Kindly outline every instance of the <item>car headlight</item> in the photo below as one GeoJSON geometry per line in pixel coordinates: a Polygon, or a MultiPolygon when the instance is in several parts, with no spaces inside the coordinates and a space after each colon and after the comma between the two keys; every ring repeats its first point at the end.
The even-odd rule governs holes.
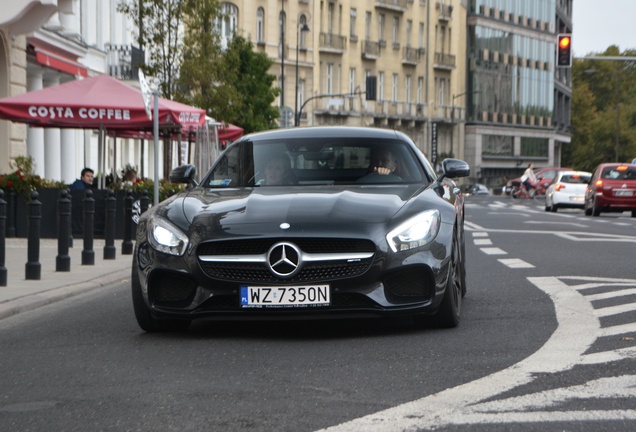
{"type": "Polygon", "coordinates": [[[440,214],[438,210],[428,210],[406,221],[388,233],[386,237],[388,243],[393,252],[404,251],[423,246],[432,242],[438,234],[440,226],[440,214]]]}
{"type": "Polygon", "coordinates": [[[184,254],[188,246],[189,242],[188,238],[181,230],[171,223],[166,220],[161,218],[153,217],[148,222],[147,226],[149,242],[153,248],[160,252],[172,255],[179,256],[184,254]]]}

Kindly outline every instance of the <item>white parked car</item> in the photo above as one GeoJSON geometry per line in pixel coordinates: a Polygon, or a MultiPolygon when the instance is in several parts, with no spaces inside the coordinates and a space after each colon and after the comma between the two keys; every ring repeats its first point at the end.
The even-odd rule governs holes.
{"type": "Polygon", "coordinates": [[[559,171],[548,187],[545,194],[545,211],[550,211],[555,212],[560,208],[584,208],[584,200],[586,189],[592,175],[590,172],[578,171],[559,171]]]}

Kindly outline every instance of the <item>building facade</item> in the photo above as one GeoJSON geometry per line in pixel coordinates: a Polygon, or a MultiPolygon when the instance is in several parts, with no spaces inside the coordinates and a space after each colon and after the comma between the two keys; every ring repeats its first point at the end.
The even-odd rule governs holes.
{"type": "Polygon", "coordinates": [[[506,178],[518,177],[531,162],[537,167],[560,166],[561,147],[570,142],[571,69],[556,67],[556,33],[572,33],[572,0],[470,0],[468,5],[467,52],[468,57],[467,106],[465,157],[471,166],[474,178],[492,187],[502,186],[506,178]]]}
{"type": "MultiPolygon", "coordinates": [[[[131,42],[132,34],[129,20],[117,11],[118,0],[13,0],[5,5],[0,13],[0,98],[57,85],[69,81],[106,73],[123,80],[138,81],[132,69],[132,59],[135,49],[131,42]]],[[[100,158],[104,158],[106,167],[122,166],[127,163],[137,166],[143,165],[152,149],[142,155],[139,145],[131,140],[114,140],[107,139],[102,154],[98,154],[97,131],[83,130],[29,127],[23,124],[0,120],[0,173],[8,172],[11,162],[16,156],[27,155],[33,158],[36,174],[47,179],[72,183],[80,174],[81,169],[86,166],[97,168],[100,158]]]]}

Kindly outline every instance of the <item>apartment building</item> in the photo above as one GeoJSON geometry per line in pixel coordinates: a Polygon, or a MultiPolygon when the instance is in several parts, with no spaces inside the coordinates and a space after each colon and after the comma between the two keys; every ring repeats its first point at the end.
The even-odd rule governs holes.
{"type": "Polygon", "coordinates": [[[450,155],[463,157],[463,123],[465,116],[464,100],[460,96],[465,92],[466,78],[465,50],[466,30],[466,0],[376,0],[363,2],[347,0],[320,1],[316,0],[239,0],[223,5],[228,18],[223,22],[222,35],[231,35],[233,31],[241,32],[253,42],[256,50],[266,53],[275,63],[271,72],[277,76],[281,92],[278,102],[283,111],[280,126],[345,125],[393,128],[407,133],[431,159],[450,155]],[[366,100],[367,77],[375,77],[376,100],[366,100]]]}

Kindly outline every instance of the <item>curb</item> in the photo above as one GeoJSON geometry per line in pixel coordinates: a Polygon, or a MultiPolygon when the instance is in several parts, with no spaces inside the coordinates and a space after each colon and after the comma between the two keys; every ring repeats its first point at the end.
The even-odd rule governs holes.
{"type": "Polygon", "coordinates": [[[126,269],[113,272],[105,276],[101,276],[71,285],[40,292],[36,294],[27,295],[15,299],[0,303],[0,320],[25,312],[29,311],[69,298],[108,286],[128,280],[130,277],[130,270],[126,269]]]}

